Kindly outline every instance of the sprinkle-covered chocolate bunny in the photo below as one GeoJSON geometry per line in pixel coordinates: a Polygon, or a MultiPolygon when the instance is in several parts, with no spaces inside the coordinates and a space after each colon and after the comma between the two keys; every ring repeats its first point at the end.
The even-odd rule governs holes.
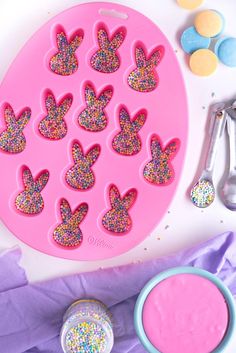
{"type": "Polygon", "coordinates": [[[141,140],[138,133],[143,126],[146,120],[146,113],[143,111],[139,111],[136,115],[132,121],[127,110],[124,107],[120,109],[119,118],[120,126],[122,131],[116,135],[113,139],[112,144],[113,149],[120,154],[129,156],[137,154],[141,149],[141,140]]]}
{"type": "Polygon", "coordinates": [[[91,84],[87,84],[85,88],[85,99],[87,107],[81,112],[78,118],[79,125],[83,128],[88,131],[96,132],[101,131],[107,126],[107,118],[106,114],[104,110],[110,101],[112,97],[113,93],[113,89],[109,86],[104,89],[101,94],[97,97],[94,89],[91,84]]]}
{"type": "Polygon", "coordinates": [[[143,172],[144,178],[149,182],[156,185],[166,185],[172,182],[174,175],[174,170],[171,164],[171,160],[173,159],[176,154],[178,150],[180,145],[180,141],[178,139],[174,139],[169,142],[165,148],[162,147],[161,140],[157,135],[153,135],[151,139],[151,150],[152,160],[148,163],[146,165],[143,172]]]}
{"type": "Polygon", "coordinates": [[[111,185],[109,191],[109,195],[110,203],[112,208],[103,216],[102,223],[105,229],[111,232],[119,234],[120,233],[125,233],[130,231],[132,225],[132,221],[128,212],[129,209],[131,208],[135,201],[137,196],[137,192],[136,189],[129,189],[122,198],[118,189],[115,185],[111,185]]]}
{"type": "Polygon", "coordinates": [[[147,59],[143,48],[140,46],[135,48],[135,57],[137,68],[130,73],[128,77],[128,83],[130,87],[137,91],[142,92],[149,92],[154,90],[157,86],[159,82],[159,79],[155,69],[155,67],[159,64],[163,57],[164,53],[164,47],[159,45],[147,59]]]}
{"type": "Polygon", "coordinates": [[[4,116],[6,125],[6,129],[0,134],[0,148],[6,152],[11,153],[18,153],[22,152],[25,148],[26,144],[26,140],[23,131],[24,128],[27,124],[31,116],[31,111],[29,108],[25,109],[17,118],[11,106],[8,104],[5,108],[4,112],[4,116]]]}
{"type": "Polygon", "coordinates": [[[15,202],[16,208],[20,211],[25,214],[34,215],[39,213],[43,211],[44,205],[44,201],[41,192],[47,184],[49,177],[49,172],[46,170],[43,171],[34,179],[30,170],[28,167],[25,167],[22,174],[23,178],[24,190],[16,197],[15,202]]]}
{"type": "Polygon", "coordinates": [[[58,225],[55,229],[53,233],[53,238],[56,243],[64,247],[77,247],[81,245],[83,238],[82,232],[79,226],[87,214],[88,210],[88,205],[85,203],[81,203],[76,209],[73,213],[69,204],[65,198],[60,201],[60,211],[62,223],[58,225]]]}
{"type": "Polygon", "coordinates": [[[59,75],[65,76],[72,75],[78,68],[78,61],[75,52],[80,45],[83,39],[83,31],[78,31],[69,41],[63,29],[61,28],[59,32],[56,35],[58,51],[50,60],[49,66],[53,72],[59,75]]]}
{"type": "Polygon", "coordinates": [[[91,66],[96,70],[100,72],[107,73],[112,73],[119,69],[120,61],[119,57],[116,52],[123,42],[125,37],[125,31],[123,27],[121,27],[114,34],[110,40],[107,32],[103,27],[98,30],[98,42],[100,49],[92,56],[91,61],[91,66]]]}
{"type": "Polygon", "coordinates": [[[45,103],[47,111],[47,116],[40,121],[39,126],[39,132],[45,137],[52,140],[58,140],[64,138],[67,133],[67,126],[64,118],[66,114],[70,108],[72,103],[72,96],[64,96],[62,100],[57,104],[54,96],[51,92],[47,92],[45,103]]]}
{"type": "Polygon", "coordinates": [[[95,182],[95,177],[93,172],[91,168],[99,156],[100,152],[100,146],[96,145],[92,146],[86,154],[84,154],[82,147],[78,141],[73,143],[72,150],[72,156],[74,161],[74,165],[68,170],[66,174],[65,179],[68,185],[77,190],[86,190],[92,188],[95,182]]]}

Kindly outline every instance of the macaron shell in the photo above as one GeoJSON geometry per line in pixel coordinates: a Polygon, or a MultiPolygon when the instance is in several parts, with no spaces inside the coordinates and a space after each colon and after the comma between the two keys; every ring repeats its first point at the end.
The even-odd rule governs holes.
{"type": "Polygon", "coordinates": [[[218,11],[212,10],[206,10],[201,12],[195,17],[194,24],[196,29],[199,34],[205,37],[209,38],[214,37],[218,35],[222,32],[224,26],[224,22],[223,17],[218,11]]]}
{"type": "Polygon", "coordinates": [[[225,17],[221,14],[223,13],[221,13],[217,10],[212,10],[215,11],[217,13],[218,13],[222,20],[222,28],[220,32],[216,35],[213,37],[211,38],[216,38],[220,36],[223,32],[225,28],[225,22],[226,24],[225,17]]]}
{"type": "Polygon", "coordinates": [[[220,39],[219,44],[217,41],[215,51],[217,54],[220,61],[227,66],[232,67],[236,67],[236,38],[228,37],[221,40],[220,39]]]}
{"type": "Polygon", "coordinates": [[[217,70],[218,61],[217,57],[211,50],[207,49],[199,49],[192,54],[190,58],[189,63],[190,68],[193,73],[199,76],[208,76],[215,72],[216,68],[217,70]]]}
{"type": "Polygon", "coordinates": [[[201,5],[205,1],[203,0],[177,0],[178,5],[183,8],[186,9],[191,10],[195,9],[201,5]]]}
{"type": "Polygon", "coordinates": [[[182,33],[182,34],[180,42],[181,42],[182,49],[188,54],[190,54],[199,49],[208,48],[209,48],[210,44],[210,38],[207,38],[200,35],[193,26],[188,28],[182,33]]]}
{"type": "Polygon", "coordinates": [[[230,38],[228,37],[223,37],[219,39],[218,39],[216,43],[215,42],[214,50],[215,54],[219,57],[218,55],[218,51],[221,44],[225,39],[230,38]]]}

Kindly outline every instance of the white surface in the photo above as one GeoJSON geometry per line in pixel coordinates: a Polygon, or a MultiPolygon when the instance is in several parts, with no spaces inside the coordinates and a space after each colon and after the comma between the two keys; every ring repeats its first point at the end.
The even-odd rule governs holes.
{"type": "MultiPolygon", "coordinates": [[[[207,119],[207,108],[212,102],[236,96],[236,69],[227,68],[221,64],[216,74],[208,78],[201,78],[193,75],[187,67],[187,57],[179,47],[178,38],[182,29],[193,23],[194,13],[180,8],[174,0],[147,0],[143,1],[131,0],[121,0],[117,2],[131,7],[138,10],[153,20],[167,36],[175,50],[185,78],[189,102],[189,111],[190,125],[188,151],[185,165],[177,192],[167,214],[154,232],[142,243],[131,251],[118,257],[105,261],[89,262],[79,262],[54,258],[34,250],[19,241],[0,223],[0,248],[6,248],[19,244],[23,252],[22,263],[30,280],[42,280],[71,273],[91,270],[99,268],[118,265],[136,261],[141,261],[166,254],[200,242],[222,232],[229,230],[235,230],[236,220],[236,214],[226,209],[221,202],[218,194],[213,205],[205,210],[197,209],[190,203],[188,195],[189,188],[196,176],[204,139],[207,119]]],[[[42,0],[38,1],[28,0],[0,0],[0,79],[2,79],[8,67],[22,46],[36,30],[52,17],[67,8],[82,2],[73,0],[42,0]]],[[[236,36],[235,18],[236,8],[236,0],[218,1],[207,0],[201,9],[214,7],[223,13],[226,19],[225,35],[236,36]]],[[[216,169],[216,178],[217,182],[222,178],[225,166],[225,142],[223,138],[216,169]]],[[[158,208],[158,199],[156,205],[158,208]]]]}

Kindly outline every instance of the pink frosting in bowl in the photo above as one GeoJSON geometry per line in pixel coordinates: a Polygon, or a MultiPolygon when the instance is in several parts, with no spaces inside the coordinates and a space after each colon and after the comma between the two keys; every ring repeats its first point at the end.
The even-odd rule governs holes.
{"type": "Polygon", "coordinates": [[[136,305],[135,312],[135,325],[138,336],[149,353],[199,353],[222,352],[230,340],[235,328],[235,309],[232,297],[229,291],[217,277],[205,271],[197,269],[180,267],[165,272],[153,278],[144,288],[141,292],[136,305]]]}
{"type": "Polygon", "coordinates": [[[202,277],[190,274],[180,274],[168,278],[157,285],[150,293],[147,298],[143,308],[143,322],[146,334],[154,346],[164,353],[207,353],[211,352],[219,345],[223,338],[227,329],[228,323],[228,310],[227,305],[223,296],[217,287],[207,279],[202,277]]]}

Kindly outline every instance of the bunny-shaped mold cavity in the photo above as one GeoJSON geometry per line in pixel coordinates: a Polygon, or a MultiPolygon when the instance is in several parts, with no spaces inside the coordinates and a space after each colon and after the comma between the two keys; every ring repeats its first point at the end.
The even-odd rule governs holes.
{"type": "Polygon", "coordinates": [[[130,87],[137,91],[142,92],[149,92],[154,90],[158,86],[159,82],[159,78],[155,69],[155,67],[159,64],[163,57],[164,53],[164,47],[160,46],[156,47],[152,54],[147,58],[144,48],[140,45],[135,48],[135,59],[137,67],[129,74],[128,79],[128,83],[130,87]]]}
{"type": "Polygon", "coordinates": [[[174,176],[174,170],[170,162],[174,157],[179,149],[180,143],[180,139],[174,139],[169,142],[165,148],[162,147],[162,144],[160,139],[157,135],[153,135],[151,139],[151,150],[152,160],[146,164],[143,172],[144,178],[149,182],[156,185],[166,185],[170,184],[173,180],[174,176]]]}
{"type": "Polygon", "coordinates": [[[74,165],[68,170],[66,174],[65,179],[68,185],[74,189],[79,190],[87,190],[93,187],[95,181],[95,177],[93,172],[91,168],[96,161],[100,154],[100,146],[96,145],[92,146],[86,154],[84,154],[82,147],[78,141],[74,141],[72,148],[72,154],[74,165]]]}
{"type": "Polygon", "coordinates": [[[50,60],[49,64],[51,71],[59,75],[65,76],[72,75],[78,68],[78,61],[75,52],[80,45],[83,39],[84,34],[82,30],[79,30],[68,40],[66,33],[62,27],[57,27],[56,39],[58,51],[50,60]]]}
{"type": "Polygon", "coordinates": [[[130,231],[132,226],[132,221],[128,212],[134,203],[137,197],[137,190],[133,188],[127,191],[122,198],[118,189],[115,185],[111,185],[109,189],[109,195],[110,203],[112,208],[103,216],[102,221],[103,227],[110,232],[118,234],[122,233],[126,233],[130,231]]]}
{"type": "Polygon", "coordinates": [[[143,126],[146,120],[146,111],[142,110],[137,113],[132,121],[127,110],[125,107],[121,107],[119,114],[119,119],[121,130],[113,139],[112,144],[113,149],[120,154],[130,156],[137,154],[141,149],[141,140],[138,134],[139,131],[143,126]]]}
{"type": "Polygon", "coordinates": [[[87,84],[85,87],[85,99],[87,107],[81,112],[78,118],[79,125],[83,128],[88,131],[96,132],[101,131],[107,126],[107,117],[104,111],[105,107],[107,106],[111,99],[113,94],[113,89],[111,86],[107,86],[101,93],[97,98],[95,90],[91,84],[87,84]]]}
{"type": "Polygon", "coordinates": [[[58,225],[55,229],[53,233],[53,238],[55,242],[61,246],[69,248],[73,248],[78,247],[81,245],[83,238],[82,232],[79,226],[87,214],[88,210],[88,205],[85,203],[81,203],[76,209],[73,213],[69,204],[65,198],[60,201],[60,212],[62,220],[62,223],[58,225]]]}
{"type": "Polygon", "coordinates": [[[46,170],[42,171],[36,178],[35,181],[30,170],[28,167],[25,167],[22,172],[24,188],[24,192],[19,193],[15,200],[15,205],[18,210],[25,214],[31,215],[35,215],[41,213],[44,207],[44,201],[41,192],[47,184],[49,177],[49,172],[46,170]]]}
{"type": "Polygon", "coordinates": [[[66,114],[70,108],[73,100],[71,95],[64,96],[58,105],[52,92],[47,92],[45,100],[45,104],[47,112],[47,116],[40,121],[38,128],[42,136],[51,140],[58,140],[64,138],[67,133],[67,126],[64,118],[66,114]]]}
{"type": "Polygon", "coordinates": [[[26,140],[23,131],[24,128],[27,124],[31,116],[31,110],[28,108],[24,109],[21,114],[17,118],[11,106],[9,104],[5,106],[4,112],[4,116],[6,125],[6,129],[0,135],[0,149],[6,152],[11,153],[18,153],[22,152],[25,148],[26,144],[26,140]]]}
{"type": "Polygon", "coordinates": [[[97,36],[99,48],[93,55],[91,59],[91,65],[93,69],[103,73],[112,73],[118,70],[120,66],[120,59],[116,52],[119,47],[120,47],[124,40],[126,35],[126,31],[124,27],[120,27],[109,40],[108,32],[103,25],[98,30],[97,36]]]}

